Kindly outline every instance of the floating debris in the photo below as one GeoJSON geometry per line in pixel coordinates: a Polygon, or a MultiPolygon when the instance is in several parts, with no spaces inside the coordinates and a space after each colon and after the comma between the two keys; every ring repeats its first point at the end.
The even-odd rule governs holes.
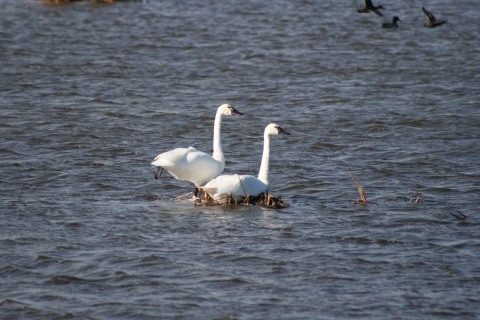
{"type": "Polygon", "coordinates": [[[465,221],[467,218],[467,216],[460,212],[461,211],[456,210],[456,213],[448,212],[458,220],[461,221],[465,221]]]}
{"type": "Polygon", "coordinates": [[[417,197],[416,200],[413,200],[413,198],[410,199],[410,204],[415,203],[417,203],[415,204],[419,203],[419,201],[425,202],[423,198],[420,194],[416,189],[413,190],[417,193],[417,197]]]}
{"type": "Polygon", "coordinates": [[[147,201],[154,201],[159,199],[159,197],[155,195],[149,194],[146,195],[141,198],[143,198],[147,201]]]}
{"type": "Polygon", "coordinates": [[[396,202],[394,201],[400,200],[409,201],[411,198],[401,196],[397,196],[394,198],[389,198],[385,200],[387,201],[391,201],[396,202]]]}
{"type": "Polygon", "coordinates": [[[195,193],[193,192],[189,192],[185,194],[180,196],[175,197],[171,200],[184,200],[186,199],[186,195],[187,196],[195,193]]]}
{"type": "Polygon", "coordinates": [[[421,202],[425,202],[424,198],[421,195],[416,189],[412,189],[416,192],[417,196],[416,198],[407,197],[401,196],[397,196],[393,198],[389,198],[385,200],[388,201],[392,201],[394,202],[398,200],[402,200],[407,201],[411,204],[416,203],[414,204],[418,204],[421,200],[421,202]]]}

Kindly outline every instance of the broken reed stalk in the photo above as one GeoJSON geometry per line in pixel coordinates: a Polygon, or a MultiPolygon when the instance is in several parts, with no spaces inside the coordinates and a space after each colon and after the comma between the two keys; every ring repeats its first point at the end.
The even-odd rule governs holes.
{"type": "Polygon", "coordinates": [[[347,172],[354,182],[359,192],[361,199],[354,202],[353,204],[367,204],[368,202],[368,201],[363,190],[363,188],[359,182],[357,177],[353,175],[349,172],[347,170],[347,172]]]}
{"type": "Polygon", "coordinates": [[[238,203],[236,199],[232,197],[234,196],[230,193],[230,195],[226,198],[228,199],[227,204],[227,206],[232,206],[230,205],[235,204],[237,207],[238,205],[238,203]]]}
{"type": "Polygon", "coordinates": [[[410,204],[414,203],[413,202],[413,201],[417,204],[418,204],[419,200],[420,201],[424,202],[424,200],[420,193],[415,189],[413,190],[417,193],[417,197],[415,201],[413,199],[412,197],[410,200],[410,204]]]}
{"type": "Polygon", "coordinates": [[[187,193],[183,195],[173,198],[172,200],[183,200],[185,196],[192,194],[194,192],[190,192],[188,193],[187,193]]]}

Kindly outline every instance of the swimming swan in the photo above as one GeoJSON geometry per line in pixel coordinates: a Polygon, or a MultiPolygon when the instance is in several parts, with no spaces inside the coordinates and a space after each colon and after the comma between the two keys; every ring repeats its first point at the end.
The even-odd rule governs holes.
{"type": "Polygon", "coordinates": [[[231,195],[237,201],[241,201],[245,195],[249,195],[253,197],[260,195],[262,193],[269,193],[270,189],[269,170],[270,144],[270,136],[281,134],[291,135],[276,124],[272,123],[265,128],[264,135],[264,146],[262,159],[260,168],[258,178],[250,175],[223,175],[219,176],[202,187],[204,191],[208,193],[213,199],[217,200],[224,199],[231,195]]]}
{"type": "Polygon", "coordinates": [[[221,143],[221,124],[223,116],[236,115],[243,115],[243,114],[227,104],[222,104],[217,110],[214,126],[213,155],[211,156],[192,147],[186,148],[178,148],[158,155],[151,164],[158,167],[155,173],[155,179],[159,178],[163,169],[167,170],[175,179],[190,182],[195,185],[195,196],[199,186],[207,182],[221,174],[225,166],[225,159],[221,143]]]}

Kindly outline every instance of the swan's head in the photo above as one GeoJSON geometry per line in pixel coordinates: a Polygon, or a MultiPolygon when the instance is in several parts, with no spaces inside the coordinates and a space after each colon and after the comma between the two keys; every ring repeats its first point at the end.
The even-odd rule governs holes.
{"type": "Polygon", "coordinates": [[[244,114],[240,112],[228,104],[224,104],[219,107],[217,112],[218,112],[223,115],[242,115],[244,114]]]}
{"type": "Polygon", "coordinates": [[[270,123],[265,129],[265,133],[268,135],[275,135],[284,134],[289,135],[291,134],[287,132],[278,125],[274,123],[270,123]]]}

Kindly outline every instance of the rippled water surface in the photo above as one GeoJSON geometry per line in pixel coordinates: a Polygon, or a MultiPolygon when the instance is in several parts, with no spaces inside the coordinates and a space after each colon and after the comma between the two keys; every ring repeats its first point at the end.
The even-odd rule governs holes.
{"type": "Polygon", "coordinates": [[[41,1],[1,1],[0,6],[0,206],[0,318],[7,319],[340,319],[444,318],[473,319],[480,318],[480,102],[480,1],[383,1],[385,21],[397,14],[402,20],[397,30],[380,29],[383,18],[355,12],[364,1],[155,1],[102,4],[79,2],[69,5],[48,5],[41,1]],[[191,201],[170,200],[193,189],[167,174],[155,183],[151,162],[157,154],[178,147],[192,146],[211,153],[215,108],[227,102],[246,115],[223,119],[222,139],[227,161],[224,173],[257,174],[262,152],[262,131],[269,122],[276,122],[293,135],[273,137],[271,163],[272,192],[292,206],[279,210],[256,207],[195,207],[191,201]],[[423,28],[428,19],[421,11],[422,5],[450,22],[436,29],[423,28]],[[348,172],[358,177],[371,204],[356,205],[359,194],[348,172]]]}

